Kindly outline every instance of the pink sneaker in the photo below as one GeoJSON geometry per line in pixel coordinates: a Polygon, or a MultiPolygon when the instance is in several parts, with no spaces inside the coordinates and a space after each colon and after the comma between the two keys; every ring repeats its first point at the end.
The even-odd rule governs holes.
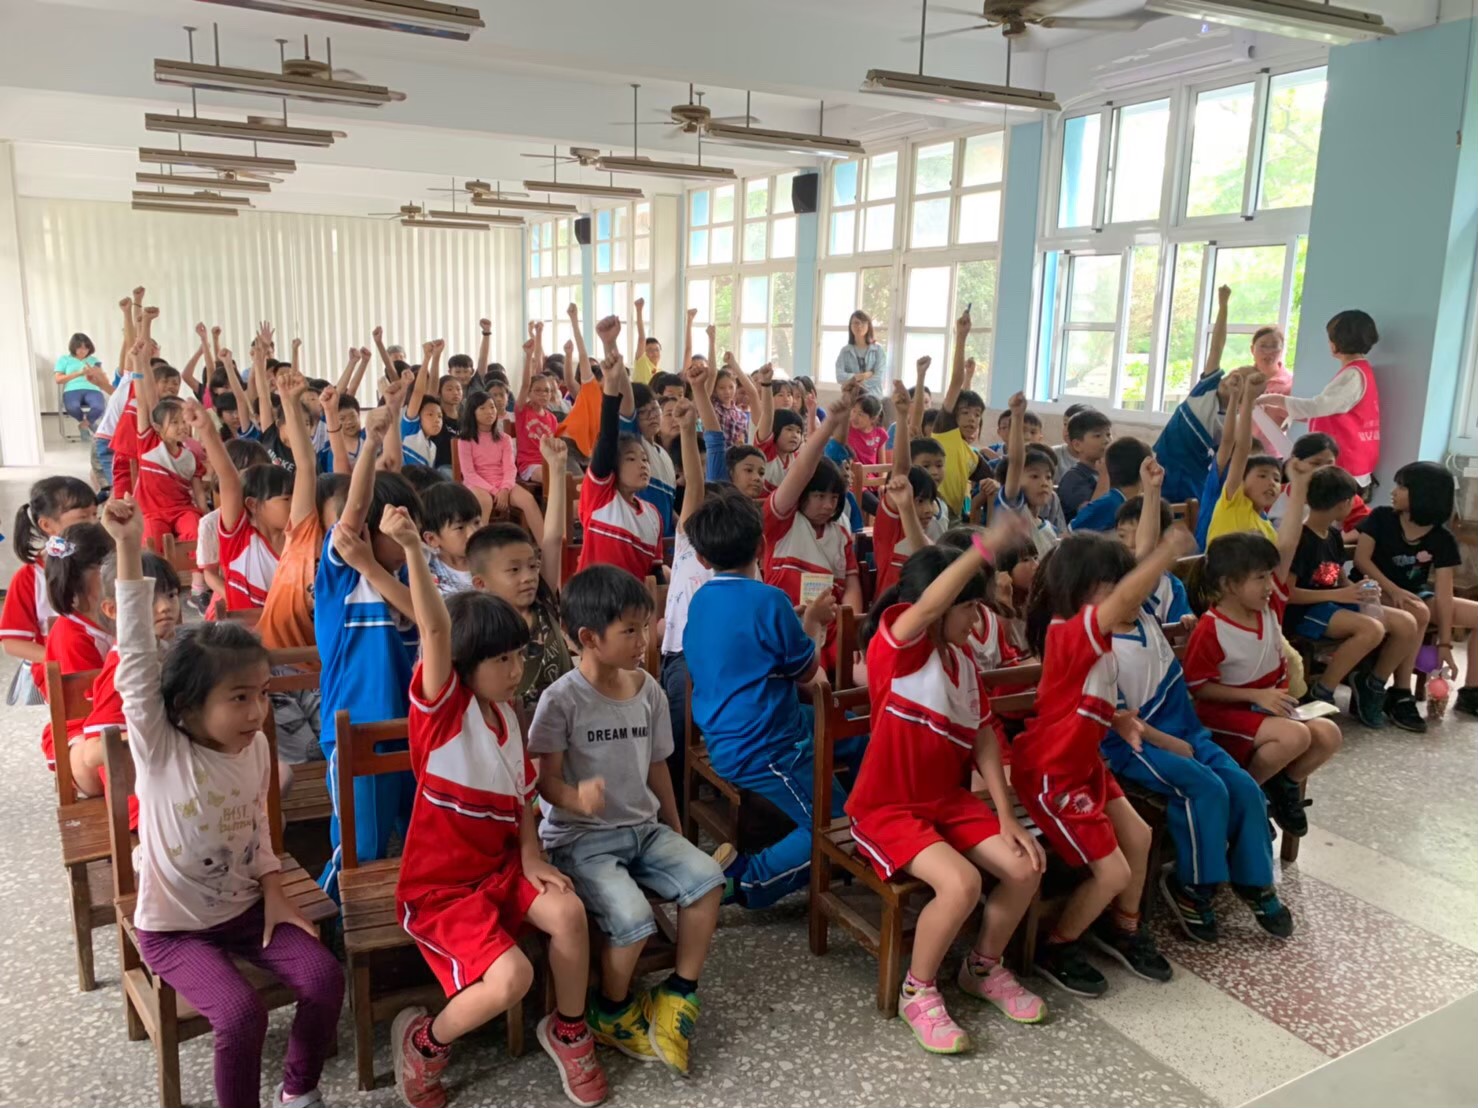
{"type": "Polygon", "coordinates": [[[425,1007],[408,1007],[398,1013],[392,1024],[391,1037],[395,1083],[402,1100],[409,1108],[445,1108],[446,1096],[440,1078],[450,1057],[428,1058],[413,1045],[412,1037],[420,1027],[431,1022],[425,1007]]]}
{"type": "Polygon", "coordinates": [[[912,1029],[922,1047],[928,1052],[940,1054],[956,1054],[968,1051],[971,1045],[968,1034],[949,1016],[939,989],[932,985],[920,990],[911,997],[905,993],[900,994],[899,1015],[912,1029]]]}
{"type": "Polygon", "coordinates": [[[1044,1001],[1021,985],[1017,978],[1002,964],[998,963],[982,976],[973,972],[967,959],[961,966],[957,981],[959,988],[964,992],[994,1004],[1010,1019],[1019,1023],[1035,1024],[1043,1021],[1047,1015],[1047,1009],[1044,1001]]]}
{"type": "Polygon", "coordinates": [[[571,1101],[582,1108],[590,1108],[601,1103],[609,1093],[606,1076],[596,1057],[594,1039],[588,1030],[574,1043],[565,1043],[553,1033],[554,1013],[543,1018],[536,1027],[536,1036],[541,1046],[557,1064],[564,1092],[571,1101]]]}

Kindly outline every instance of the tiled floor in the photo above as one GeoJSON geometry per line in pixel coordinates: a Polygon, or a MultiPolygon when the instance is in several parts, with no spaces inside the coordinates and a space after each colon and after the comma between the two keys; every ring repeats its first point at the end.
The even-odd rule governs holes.
{"type": "MultiPolygon", "coordinates": [[[[1112,991],[1096,1003],[1068,998],[1044,985],[1053,1019],[1041,1027],[1019,1027],[949,990],[951,1005],[978,1045],[973,1056],[945,1059],[924,1055],[900,1023],[883,1021],[872,1009],[875,965],[839,933],[825,959],[807,951],[803,893],[762,914],[726,909],[705,980],[693,1078],[685,1083],[614,1055],[606,1058],[615,1105],[1239,1105],[1362,1047],[1409,1040],[1382,1038],[1478,991],[1478,724],[1457,716],[1421,736],[1348,726],[1346,750],[1315,780],[1311,830],[1298,863],[1279,875],[1299,930],[1286,945],[1265,938],[1233,899],[1221,903],[1225,938],[1215,947],[1192,947],[1157,920],[1156,930],[1177,971],[1169,986],[1148,984],[1107,965],[1112,991]]],[[[0,779],[6,782],[7,831],[0,845],[0,1011],[7,1037],[0,1063],[0,1104],[146,1105],[156,1103],[152,1049],[125,1040],[113,932],[96,932],[100,988],[87,995],[76,991],[50,784],[37,747],[42,709],[0,709],[0,779]]],[[[552,1067],[530,1038],[530,1054],[507,1060],[497,1026],[463,1043],[449,1073],[455,1105],[563,1105],[552,1067]]],[[[1411,1104],[1473,1103],[1471,1040],[1449,1034],[1450,1049],[1426,1052],[1404,1086],[1411,1104]]],[[[323,1086],[328,1102],[375,1106],[396,1104],[382,1028],[377,1090],[355,1091],[347,1019],[323,1086]]],[[[188,1103],[211,1102],[209,1038],[182,1047],[183,1085],[188,1103]]],[[[1382,1055],[1366,1050],[1300,1082],[1279,1104],[1349,1083],[1346,1069],[1382,1055]]],[[[278,1012],[272,1021],[263,1075],[269,1089],[281,1063],[288,1016],[278,1012]]],[[[0,471],[0,511],[8,521],[32,473],[0,471]]],[[[1445,1026],[1473,1015],[1472,1002],[1444,1011],[1445,1026]]],[[[67,455],[48,472],[74,468],[67,455]]]]}

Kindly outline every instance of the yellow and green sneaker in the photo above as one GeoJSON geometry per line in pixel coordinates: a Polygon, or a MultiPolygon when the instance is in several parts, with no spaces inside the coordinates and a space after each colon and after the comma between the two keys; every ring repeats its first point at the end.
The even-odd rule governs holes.
{"type": "Polygon", "coordinates": [[[696,994],[683,994],[659,985],[649,992],[648,1018],[650,1045],[657,1057],[679,1076],[687,1077],[689,1073],[689,1055],[691,1040],[700,1007],[696,994]]]}
{"type": "Polygon", "coordinates": [[[597,1043],[616,1049],[629,1057],[642,1062],[653,1062],[657,1060],[650,1038],[647,1014],[647,999],[645,994],[633,994],[625,1007],[614,1013],[607,1013],[594,997],[587,1006],[586,1022],[597,1043]]]}

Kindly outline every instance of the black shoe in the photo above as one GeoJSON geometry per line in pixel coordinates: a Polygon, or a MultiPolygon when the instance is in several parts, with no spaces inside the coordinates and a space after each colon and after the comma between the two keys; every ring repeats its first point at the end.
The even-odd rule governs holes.
{"type": "Polygon", "coordinates": [[[1233,885],[1234,893],[1251,908],[1257,922],[1267,933],[1276,938],[1287,939],[1291,937],[1294,927],[1292,916],[1286,906],[1282,905],[1273,886],[1263,888],[1233,885]]]}
{"type": "Polygon", "coordinates": [[[1170,981],[1173,968],[1158,950],[1152,938],[1142,926],[1131,933],[1120,930],[1105,914],[1095,922],[1085,937],[1094,947],[1118,962],[1135,975],[1143,979],[1160,982],[1170,981]]]}
{"type": "Polygon", "coordinates": [[[1035,968],[1050,981],[1066,991],[1080,996],[1091,997],[1101,996],[1107,989],[1107,982],[1101,973],[1085,959],[1080,941],[1056,944],[1046,943],[1038,947],[1035,960],[1035,968]]]}
{"type": "Polygon", "coordinates": [[[203,617],[208,614],[212,598],[212,594],[208,591],[200,591],[191,593],[191,604],[200,614],[203,617]]]}
{"type": "Polygon", "coordinates": [[[1470,715],[1478,716],[1478,686],[1467,686],[1458,688],[1453,708],[1457,711],[1470,715]]]}
{"type": "Polygon", "coordinates": [[[1218,941],[1219,931],[1211,896],[1183,883],[1172,873],[1167,870],[1160,878],[1160,887],[1163,897],[1178,923],[1187,936],[1195,941],[1209,944],[1218,941]]]}
{"type": "Polygon", "coordinates": [[[1295,837],[1303,837],[1308,832],[1308,821],[1304,810],[1308,802],[1301,797],[1299,785],[1290,779],[1285,772],[1280,771],[1262,785],[1273,820],[1283,832],[1295,837]]]}
{"type": "Polygon", "coordinates": [[[1384,714],[1396,727],[1415,733],[1425,733],[1427,729],[1427,722],[1420,713],[1413,694],[1406,689],[1396,688],[1387,693],[1384,706],[1384,714]]]}
{"type": "Polygon", "coordinates": [[[1386,689],[1384,681],[1368,673],[1351,673],[1348,679],[1351,697],[1350,711],[1365,727],[1379,729],[1385,722],[1385,711],[1386,689]]]}

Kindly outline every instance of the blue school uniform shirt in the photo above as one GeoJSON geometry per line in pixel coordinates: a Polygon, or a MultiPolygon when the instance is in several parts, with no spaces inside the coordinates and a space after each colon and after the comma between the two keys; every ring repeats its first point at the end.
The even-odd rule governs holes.
{"type": "MultiPolygon", "coordinates": [[[[329,753],[334,745],[334,715],[340,709],[349,710],[352,721],[360,723],[400,718],[408,714],[410,678],[419,643],[415,624],[396,611],[360,573],[343,562],[333,546],[333,529],[326,536],[314,584],[315,635],[321,661],[321,718],[327,722],[320,741],[329,753]]],[[[404,581],[407,575],[402,567],[399,577],[404,581]]]]}
{"type": "Polygon", "coordinates": [[[840,467],[850,461],[849,447],[833,438],[828,438],[824,448],[824,456],[840,467]]]}
{"type": "MultiPolygon", "coordinates": [[[[333,472],[333,459],[331,445],[319,451],[317,455],[317,467],[320,473],[326,474],[333,472]]],[[[349,465],[351,469],[356,462],[362,445],[365,440],[366,432],[361,429],[358,439],[346,444],[349,465]]],[[[405,460],[409,461],[409,455],[405,460]]]]}
{"type": "Polygon", "coordinates": [[[691,704],[693,723],[702,731],[713,766],[723,777],[739,776],[794,748],[808,733],[795,683],[810,669],[816,658],[815,644],[807,637],[786,593],[752,578],[720,573],[696,590],[691,600],[683,638],[683,653],[693,685],[691,704]]]}
{"type": "Polygon", "coordinates": [[[1174,574],[1166,572],[1162,577],[1155,590],[1146,600],[1143,605],[1144,611],[1162,624],[1177,622],[1184,616],[1192,613],[1184,585],[1174,574]]]}
{"type": "Polygon", "coordinates": [[[1115,521],[1118,510],[1126,501],[1123,492],[1117,489],[1111,489],[1102,496],[1083,505],[1074,516],[1070,526],[1071,531],[1086,531],[1107,532],[1115,529],[1115,521]]]}
{"type": "Polygon", "coordinates": [[[429,467],[434,465],[435,447],[423,431],[419,417],[412,418],[402,415],[400,422],[400,429],[404,464],[416,464],[429,467]]]}
{"type": "Polygon", "coordinates": [[[1203,488],[1200,493],[1199,510],[1195,535],[1199,549],[1204,552],[1215,507],[1223,492],[1226,475],[1214,461],[1207,473],[1203,488]]]}
{"type": "Polygon", "coordinates": [[[1181,502],[1195,497],[1201,492],[1208,468],[1212,467],[1223,421],[1217,391],[1225,373],[1218,370],[1196,383],[1188,395],[1175,409],[1154,446],[1154,454],[1165,470],[1162,496],[1168,502],[1181,502]]]}
{"type": "Polygon", "coordinates": [[[652,443],[641,434],[637,420],[622,416],[619,420],[619,430],[621,434],[630,434],[640,439],[649,459],[649,482],[646,488],[637,493],[638,498],[651,504],[658,510],[662,523],[662,535],[673,536],[673,509],[676,492],[675,486],[668,478],[668,472],[672,467],[671,458],[659,444],[652,443]],[[666,458],[666,465],[661,464],[659,456],[666,458]]]}
{"type": "Polygon", "coordinates": [[[1132,631],[1113,634],[1113,651],[1118,670],[1119,708],[1134,711],[1143,722],[1160,731],[1186,741],[1209,736],[1196,713],[1182,668],[1166,638],[1151,616],[1144,614],[1137,617],[1132,631]]]}

